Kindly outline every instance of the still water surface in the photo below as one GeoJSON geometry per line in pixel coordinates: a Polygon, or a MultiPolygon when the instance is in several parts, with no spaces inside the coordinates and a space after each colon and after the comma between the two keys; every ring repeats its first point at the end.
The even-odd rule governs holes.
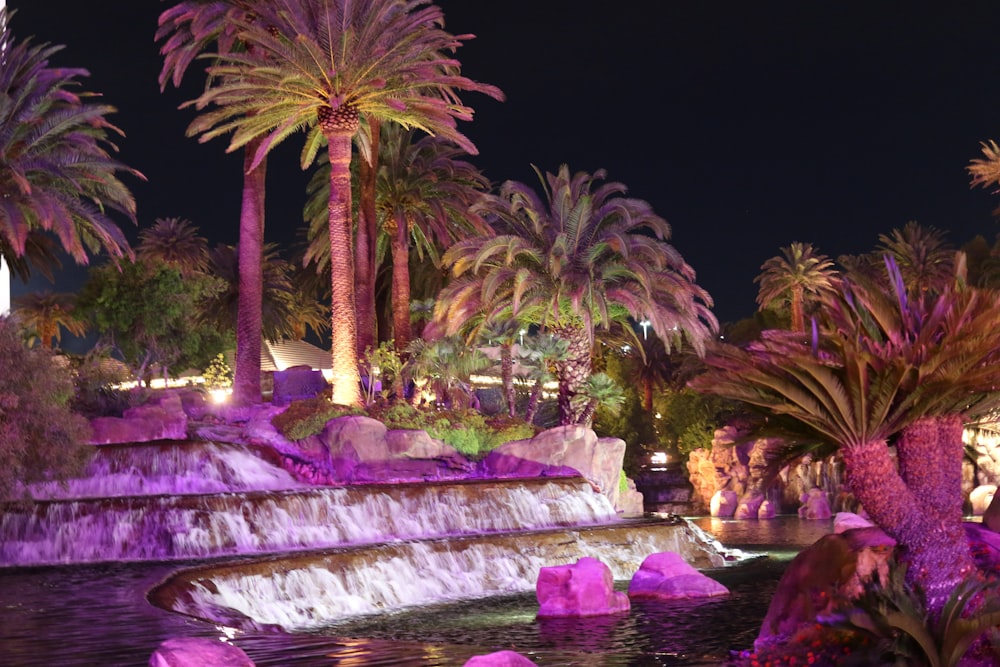
{"type": "MultiPolygon", "coordinates": [[[[506,649],[520,651],[541,666],[720,665],[731,651],[751,646],[780,575],[792,554],[831,530],[830,522],[804,522],[795,517],[780,517],[771,521],[731,521],[703,518],[693,521],[728,546],[772,553],[773,557],[736,568],[706,572],[729,587],[733,595],[708,600],[664,603],[634,603],[631,613],[598,619],[539,621],[534,618],[538,606],[532,593],[414,611],[330,628],[321,633],[296,635],[263,632],[234,634],[231,641],[245,650],[258,666],[320,667],[373,665],[430,666],[462,665],[470,656],[506,649]]],[[[227,630],[155,608],[145,601],[145,592],[183,562],[110,564],[0,570],[0,665],[12,667],[143,666],[159,642],[171,637],[224,637],[227,630]]]]}

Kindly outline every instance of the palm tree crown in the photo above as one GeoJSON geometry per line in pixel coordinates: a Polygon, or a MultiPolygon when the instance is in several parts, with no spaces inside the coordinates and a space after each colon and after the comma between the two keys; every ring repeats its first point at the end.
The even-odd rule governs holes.
{"type": "Polygon", "coordinates": [[[135,200],[117,174],[125,172],[141,178],[141,174],[111,157],[116,148],[109,136],[123,133],[105,118],[116,110],[110,106],[88,102],[89,93],[77,91],[78,78],[89,75],[85,69],[48,67],[49,58],[63,47],[44,44],[35,46],[27,40],[13,43],[5,21],[0,40],[7,45],[0,70],[0,240],[0,249],[10,260],[26,254],[30,234],[42,231],[54,234],[71,257],[80,264],[88,263],[88,255],[103,250],[117,258],[129,253],[128,243],[109,213],[116,211],[135,223],[135,200]]]}
{"type": "Polygon", "coordinates": [[[790,307],[792,329],[798,333],[805,330],[805,301],[807,297],[818,299],[832,294],[835,290],[836,273],[833,263],[827,256],[817,253],[810,243],[793,242],[790,246],[781,249],[781,255],[769,259],[761,266],[762,272],[755,280],[759,285],[757,304],[762,309],[778,304],[786,304],[790,307]]]}
{"type": "Polygon", "coordinates": [[[207,240],[198,234],[199,229],[188,220],[177,218],[160,218],[155,221],[154,225],[140,232],[140,242],[137,248],[137,257],[141,260],[160,262],[178,269],[184,277],[206,271],[208,267],[208,247],[207,240]]]}
{"type": "Polygon", "coordinates": [[[694,282],[695,272],[668,241],[671,227],[646,202],[622,196],[626,188],[617,182],[601,183],[606,172],[572,174],[564,164],[556,174],[540,175],[543,196],[522,183],[506,182],[490,207],[498,217],[496,237],[461,241],[445,252],[444,260],[456,277],[439,298],[439,317],[452,332],[481,312],[488,318],[509,309],[512,315],[537,324],[569,341],[572,356],[560,369],[561,420],[574,420],[580,416],[570,406],[570,400],[590,374],[590,359],[595,329],[631,319],[647,320],[668,349],[685,339],[700,353],[717,327],[708,293],[694,282]]]}

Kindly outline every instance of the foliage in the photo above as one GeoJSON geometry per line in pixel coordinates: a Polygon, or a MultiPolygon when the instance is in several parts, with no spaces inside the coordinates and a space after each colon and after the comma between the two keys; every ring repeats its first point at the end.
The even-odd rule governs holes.
{"type": "Polygon", "coordinates": [[[717,396],[703,394],[688,388],[677,390],[666,390],[654,398],[654,409],[660,417],[654,423],[661,441],[675,445],[680,453],[685,456],[695,449],[704,448],[710,449],[714,431],[738,412],[738,404],[717,396]]]}
{"type": "Polygon", "coordinates": [[[113,358],[107,346],[98,344],[82,357],[73,360],[74,395],[71,404],[73,410],[88,417],[97,417],[108,416],[119,417],[129,408],[144,403],[149,392],[139,387],[130,389],[122,388],[118,386],[133,379],[124,364],[113,358]]]}
{"type": "Polygon", "coordinates": [[[210,390],[217,389],[227,389],[231,387],[233,383],[233,372],[226,361],[223,353],[219,353],[202,373],[205,383],[206,388],[210,390]]]}
{"type": "Polygon", "coordinates": [[[83,445],[90,437],[88,420],[70,411],[69,402],[73,394],[73,386],[68,369],[46,350],[25,348],[12,318],[0,318],[0,408],[0,498],[10,497],[17,484],[61,478],[79,470],[90,453],[83,445]]]}
{"type": "Polygon", "coordinates": [[[108,105],[88,102],[96,95],[78,90],[79,78],[89,75],[83,68],[48,67],[49,59],[63,48],[46,44],[30,45],[30,40],[14,41],[6,20],[0,26],[0,42],[4,43],[3,66],[0,70],[0,188],[0,254],[21,273],[26,269],[19,259],[31,251],[31,237],[37,233],[53,234],[73,260],[85,265],[89,255],[104,250],[114,259],[129,254],[128,242],[109,213],[116,212],[135,223],[135,202],[132,194],[117,175],[124,172],[143,179],[141,174],[110,157],[117,149],[110,137],[122,132],[105,118],[116,110],[108,105]]]}
{"type": "Polygon", "coordinates": [[[283,436],[290,440],[301,440],[321,432],[328,421],[342,416],[364,414],[364,411],[354,407],[336,405],[330,402],[329,396],[318,396],[313,398],[292,402],[285,411],[273,417],[272,424],[283,436]]]}
{"type": "Polygon", "coordinates": [[[208,276],[190,276],[184,279],[177,269],[161,264],[123,262],[120,266],[106,264],[91,270],[90,276],[79,297],[78,308],[89,317],[104,342],[119,352],[140,379],[147,379],[153,365],[157,365],[165,375],[169,369],[202,368],[222,349],[223,339],[217,328],[203,323],[198,315],[203,302],[221,288],[219,281],[208,276]]]}
{"type": "Polygon", "coordinates": [[[817,253],[810,243],[793,242],[790,246],[781,249],[781,255],[769,259],[761,266],[762,272],[754,281],[760,284],[757,302],[761,310],[788,305],[790,312],[792,329],[800,332],[805,330],[804,319],[808,307],[807,297],[818,303],[836,291],[836,273],[833,263],[827,256],[817,253]]]}
{"type": "Polygon", "coordinates": [[[418,339],[412,342],[409,348],[410,357],[404,371],[415,383],[419,391],[414,393],[414,401],[419,400],[419,393],[425,389],[434,395],[434,402],[438,407],[452,408],[468,406],[476,401],[470,381],[471,375],[489,368],[492,362],[477,348],[466,344],[464,340],[456,336],[450,336],[432,341],[418,339]]]}
{"type": "Polygon", "coordinates": [[[51,350],[54,342],[61,343],[61,330],[65,329],[74,336],[83,336],[86,330],[85,323],[75,317],[73,313],[76,301],[75,295],[66,293],[54,293],[46,291],[25,294],[13,299],[18,321],[24,329],[29,338],[37,338],[45,349],[51,350]]]}
{"type": "Polygon", "coordinates": [[[929,614],[924,606],[923,596],[908,585],[905,578],[905,565],[898,562],[891,564],[889,582],[885,585],[872,581],[862,597],[838,616],[844,624],[860,629],[877,639],[898,665],[926,664],[930,667],[953,667],[958,664],[978,637],[990,629],[994,651],[999,647],[1000,633],[995,629],[1000,623],[1000,590],[995,582],[989,582],[976,577],[963,581],[952,591],[937,621],[928,622],[929,614]]]}
{"type": "Polygon", "coordinates": [[[365,404],[371,406],[375,401],[377,393],[382,400],[387,400],[392,396],[402,397],[402,380],[401,376],[403,365],[402,360],[395,349],[393,341],[383,341],[376,349],[368,348],[363,356],[361,364],[361,373],[368,379],[364,387],[365,404]],[[381,390],[376,390],[377,384],[381,382],[381,390]]]}

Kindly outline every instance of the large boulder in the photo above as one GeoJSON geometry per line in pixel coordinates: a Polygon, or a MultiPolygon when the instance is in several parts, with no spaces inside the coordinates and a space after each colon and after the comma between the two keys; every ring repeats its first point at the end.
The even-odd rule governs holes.
{"type": "Polygon", "coordinates": [[[883,583],[888,582],[888,562],[896,542],[877,527],[850,529],[842,533],[826,535],[796,556],[785,571],[773,596],[755,645],[758,649],[783,641],[798,631],[815,623],[816,619],[832,612],[837,600],[856,599],[862,592],[866,583],[876,577],[883,583]]]}
{"type": "Polygon", "coordinates": [[[475,656],[464,663],[463,667],[537,667],[536,663],[524,656],[513,651],[506,650],[488,654],[475,656]]]}
{"type": "Polygon", "coordinates": [[[504,444],[490,452],[482,462],[483,474],[487,476],[504,477],[530,477],[580,474],[590,481],[617,509],[620,505],[619,498],[619,484],[625,449],[624,441],[617,438],[598,438],[592,429],[581,425],[569,425],[549,429],[530,439],[513,441],[504,444]]]}
{"type": "Polygon", "coordinates": [[[597,559],[587,557],[579,559],[575,564],[541,568],[536,585],[536,595],[540,606],[538,618],[581,617],[598,616],[626,612],[631,608],[627,594],[614,591],[614,581],[610,568],[597,559]]]}
{"type": "Polygon", "coordinates": [[[254,667],[254,663],[242,649],[216,639],[204,638],[173,638],[162,642],[150,657],[149,667],[254,667]]]}
{"type": "Polygon", "coordinates": [[[710,504],[710,513],[712,517],[726,518],[733,517],[738,506],[738,501],[736,493],[731,490],[719,490],[711,497],[710,504]]]}
{"type": "Polygon", "coordinates": [[[638,570],[631,579],[627,595],[632,599],[649,599],[668,600],[712,597],[726,595],[729,591],[725,586],[700,572],[684,560],[682,556],[674,552],[659,552],[646,557],[638,570]]]}
{"type": "Polygon", "coordinates": [[[969,495],[969,502],[971,506],[972,514],[976,516],[981,516],[985,514],[997,492],[997,486],[993,484],[981,485],[973,489],[969,495]]]}
{"type": "Polygon", "coordinates": [[[90,420],[93,431],[90,444],[114,444],[147,442],[159,440],[187,440],[188,417],[184,410],[180,396],[172,392],[162,395],[146,404],[127,409],[120,418],[114,417],[100,417],[90,420]]]}
{"type": "Polygon", "coordinates": [[[800,499],[802,504],[798,510],[799,517],[808,520],[825,520],[831,518],[832,513],[826,493],[820,488],[813,487],[806,493],[802,495],[800,499]]]}

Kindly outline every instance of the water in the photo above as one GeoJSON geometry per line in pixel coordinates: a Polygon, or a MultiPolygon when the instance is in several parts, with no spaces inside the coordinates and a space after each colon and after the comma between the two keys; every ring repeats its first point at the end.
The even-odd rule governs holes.
{"type": "MultiPolygon", "coordinates": [[[[707,570],[731,589],[731,596],[698,601],[636,603],[629,614],[596,619],[536,621],[537,604],[531,592],[453,603],[420,606],[404,612],[348,618],[343,614],[324,614],[338,623],[311,623],[307,629],[292,633],[238,622],[212,623],[162,609],[147,601],[147,594],[181,568],[205,565],[205,560],[109,562],[24,567],[10,561],[0,569],[0,666],[144,666],[157,645],[170,637],[209,637],[230,641],[244,649],[258,665],[293,666],[410,665],[416,666],[461,665],[471,656],[506,649],[522,652],[540,665],[719,665],[730,651],[750,647],[788,556],[830,529],[829,522],[802,523],[794,516],[764,522],[699,519],[696,523],[728,545],[772,549],[778,556],[738,567],[707,570]]],[[[115,496],[114,500],[95,500],[82,515],[99,516],[110,507],[142,507],[140,515],[162,502],[174,509],[198,507],[193,517],[222,502],[221,512],[243,515],[254,533],[272,533],[281,522],[258,523],[257,507],[271,504],[275,497],[314,498],[336,493],[281,489],[289,482],[273,470],[244,459],[245,451],[229,451],[220,463],[205,463],[217,455],[213,449],[193,446],[176,455],[149,448],[116,452],[111,466],[71,485],[70,496],[115,496]],[[268,493],[253,492],[254,480],[264,480],[268,493]],[[210,480],[211,489],[196,480],[201,474],[210,480]],[[253,505],[253,511],[234,511],[242,505],[253,505]],[[103,475],[115,478],[115,483],[95,478],[103,475]],[[155,495],[138,496],[137,487],[155,495]],[[249,479],[238,469],[246,464],[249,479]]],[[[563,516],[563,511],[591,518],[605,510],[567,501],[578,482],[562,482],[521,495],[542,498],[531,513],[549,515],[542,523],[550,527],[578,523],[580,518],[563,516]]],[[[403,525],[421,515],[438,521],[442,513],[418,488],[399,490],[393,508],[403,525]]],[[[468,488],[443,485],[428,492],[450,506],[474,506],[476,515],[500,515],[496,508],[474,504],[468,488]]],[[[307,524],[342,523],[345,519],[324,502],[307,524]]],[[[73,556],[74,538],[84,553],[85,529],[64,540],[64,552],[73,556]]],[[[504,497],[502,505],[518,497],[491,486],[484,497],[504,497]]],[[[64,499],[40,504],[65,510],[81,500],[64,499]]],[[[295,510],[284,523],[297,524],[306,513],[296,499],[295,510]]],[[[312,606],[308,589],[299,600],[306,611],[312,606]]],[[[444,534],[457,528],[443,524],[434,529],[444,534]]],[[[134,518],[130,515],[113,525],[130,525],[134,518]]],[[[50,495],[63,499],[66,494],[50,489],[50,495]]],[[[369,519],[378,509],[365,511],[369,519]]],[[[416,569],[410,579],[423,576],[416,569]]],[[[3,514],[14,515],[10,505],[3,514]]]]}

